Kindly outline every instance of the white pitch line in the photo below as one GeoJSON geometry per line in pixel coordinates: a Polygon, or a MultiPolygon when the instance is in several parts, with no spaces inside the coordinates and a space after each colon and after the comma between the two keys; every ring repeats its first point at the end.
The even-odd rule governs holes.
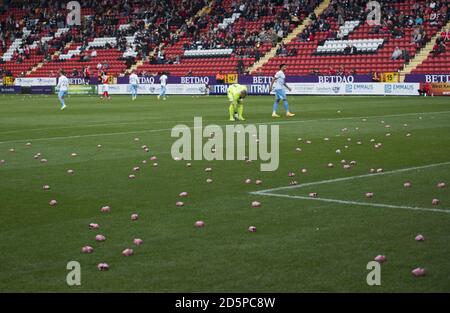
{"type": "Polygon", "coordinates": [[[394,205],[375,203],[371,203],[352,201],[348,201],[336,199],[322,198],[315,198],[303,196],[297,196],[281,194],[271,193],[259,193],[257,195],[278,197],[294,199],[311,200],[326,202],[332,203],[336,203],[350,205],[356,205],[365,206],[378,207],[387,208],[402,209],[418,211],[428,211],[446,213],[450,213],[450,209],[423,208],[419,207],[412,207],[408,206],[394,205]]]}
{"type": "Polygon", "coordinates": [[[441,166],[450,165],[450,162],[444,162],[440,163],[437,163],[401,169],[378,173],[353,176],[319,181],[290,186],[285,186],[250,192],[253,195],[268,196],[307,200],[312,200],[335,203],[356,205],[380,207],[391,208],[396,208],[420,211],[428,211],[450,213],[450,209],[424,208],[407,206],[373,203],[359,202],[325,198],[315,198],[303,196],[297,196],[275,193],[273,191],[287,190],[323,184],[352,180],[362,178],[379,176],[391,174],[395,174],[409,171],[418,170],[441,166]]]}
{"type": "Polygon", "coordinates": [[[1,134],[9,134],[14,133],[31,131],[56,130],[65,129],[90,128],[108,126],[132,125],[148,124],[161,123],[181,123],[190,122],[193,120],[178,121],[144,120],[140,121],[128,122],[116,122],[118,123],[110,122],[106,123],[88,124],[79,124],[75,126],[68,126],[54,127],[42,128],[22,129],[7,131],[2,131],[1,134]]]}
{"type": "Polygon", "coordinates": [[[435,163],[426,165],[407,168],[400,169],[389,171],[378,173],[374,173],[358,175],[354,176],[344,177],[333,179],[319,181],[300,184],[299,185],[285,186],[273,188],[252,192],[257,194],[268,193],[275,191],[283,190],[300,188],[304,187],[317,185],[344,181],[362,178],[368,177],[372,177],[405,172],[410,171],[430,168],[440,166],[446,165],[450,165],[450,160],[449,162],[435,163]]]}
{"type": "Polygon", "coordinates": [[[361,119],[366,118],[368,122],[369,120],[370,119],[377,118],[398,117],[416,115],[440,114],[443,114],[450,113],[450,111],[435,111],[431,112],[424,112],[408,113],[394,114],[388,115],[366,116],[345,117],[337,118],[327,118],[323,119],[307,120],[302,120],[298,121],[294,120],[289,121],[273,122],[268,122],[256,123],[256,125],[263,124],[276,124],[301,123],[310,122],[325,121],[348,120],[357,119],[361,119]]]}
{"type": "Polygon", "coordinates": [[[132,134],[158,132],[171,130],[171,128],[167,128],[169,129],[157,129],[147,130],[131,131],[125,132],[103,133],[94,134],[78,135],[67,136],[53,137],[48,137],[29,139],[18,140],[6,141],[0,142],[0,144],[11,143],[15,143],[29,141],[41,141],[52,140],[73,139],[80,138],[95,137],[108,136],[123,135],[132,134]]]}
{"type": "MultiPolygon", "coordinates": [[[[16,143],[30,141],[60,140],[64,139],[68,139],[106,136],[123,135],[138,133],[154,132],[158,132],[172,130],[172,128],[168,128],[164,129],[156,129],[142,130],[122,132],[106,133],[102,133],[81,135],[50,137],[34,138],[15,140],[7,141],[1,141],[0,144],[11,143],[16,143]]],[[[325,119],[303,120],[280,121],[274,122],[267,122],[255,123],[255,125],[289,124],[292,123],[304,123],[326,121],[350,120],[354,119],[368,118],[380,118],[395,117],[417,115],[440,114],[450,113],[450,111],[436,111],[432,112],[420,112],[414,113],[396,114],[390,115],[368,116],[346,117],[341,118],[325,119]]],[[[221,126],[225,126],[230,124],[222,124],[221,126]]],[[[189,127],[190,129],[194,129],[196,127],[189,127]]]]}

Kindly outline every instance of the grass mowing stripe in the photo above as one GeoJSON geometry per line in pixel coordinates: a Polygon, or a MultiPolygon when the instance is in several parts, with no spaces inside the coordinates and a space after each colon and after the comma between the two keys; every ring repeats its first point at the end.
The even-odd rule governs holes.
{"type": "MultiPolygon", "coordinates": [[[[168,131],[174,128],[165,128],[163,129],[159,129],[141,130],[124,132],[104,133],[81,135],[65,136],[53,137],[31,138],[27,139],[6,141],[1,141],[0,144],[11,143],[18,143],[28,141],[35,141],[69,139],[81,138],[88,137],[124,135],[137,133],[156,132],[168,131]]],[[[399,114],[387,115],[369,116],[347,117],[340,118],[322,119],[306,120],[302,120],[271,122],[267,122],[255,123],[255,125],[279,125],[293,123],[301,123],[316,122],[325,121],[348,120],[364,118],[379,118],[392,117],[407,116],[425,114],[441,114],[450,113],[450,111],[437,111],[435,112],[425,112],[413,113],[399,114]]],[[[230,124],[222,124],[218,126],[225,126],[230,124]]],[[[188,127],[191,129],[195,129],[195,127],[188,127]]],[[[169,123],[172,121],[166,121],[169,123]]]]}

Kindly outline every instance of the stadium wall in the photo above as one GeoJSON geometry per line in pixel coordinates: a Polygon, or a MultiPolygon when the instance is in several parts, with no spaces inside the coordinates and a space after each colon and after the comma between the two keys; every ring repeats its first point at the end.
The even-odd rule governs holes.
{"type": "MultiPolygon", "coordinates": [[[[409,96],[418,95],[419,83],[340,83],[330,84],[326,83],[322,84],[318,83],[290,83],[289,86],[293,89],[286,94],[293,95],[378,95],[382,96],[389,95],[393,95],[398,96],[405,95],[409,96]]],[[[203,95],[209,90],[209,94],[216,95],[225,95],[229,85],[211,85],[207,88],[205,84],[167,84],[167,94],[175,95],[179,94],[194,95],[203,95]]],[[[138,86],[138,94],[150,94],[155,95],[159,94],[160,88],[159,84],[142,84],[138,86]]],[[[114,85],[108,85],[108,90],[110,94],[131,94],[130,85],[126,84],[116,84],[114,85]]],[[[265,95],[269,94],[269,84],[261,85],[252,84],[248,85],[249,94],[254,95],[265,95]]],[[[98,94],[102,94],[104,89],[104,85],[100,85],[98,89],[98,94]]]]}
{"type": "MultiPolygon", "coordinates": [[[[286,80],[293,91],[287,93],[293,95],[409,95],[418,95],[418,91],[421,82],[430,82],[431,91],[432,95],[450,95],[450,74],[412,74],[407,76],[404,83],[379,83],[371,82],[371,75],[328,76],[324,75],[320,76],[315,75],[301,76],[288,76],[286,80]]],[[[223,82],[217,80],[212,76],[204,76],[202,77],[169,77],[167,90],[167,94],[203,95],[207,93],[217,95],[227,94],[228,85],[234,81],[223,82]]],[[[39,77],[31,78],[16,78],[14,82],[15,88],[2,88],[0,93],[50,93],[49,88],[57,84],[57,78],[39,77]]],[[[249,94],[256,95],[268,95],[272,76],[235,76],[235,82],[247,85],[249,90],[249,94]]],[[[102,94],[104,89],[103,85],[96,85],[97,79],[93,78],[89,81],[76,77],[70,79],[70,94],[102,94]]],[[[139,94],[157,95],[160,91],[159,77],[151,76],[147,77],[140,77],[139,94]]],[[[130,94],[130,89],[128,82],[128,77],[120,77],[116,79],[119,84],[108,84],[110,94],[130,94]]]]}

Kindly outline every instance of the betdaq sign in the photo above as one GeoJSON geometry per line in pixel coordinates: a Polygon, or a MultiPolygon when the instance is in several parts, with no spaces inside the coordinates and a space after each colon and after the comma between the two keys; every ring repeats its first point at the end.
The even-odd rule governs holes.
{"type": "MultiPolygon", "coordinates": [[[[207,84],[215,82],[215,78],[208,76],[199,77],[195,76],[188,76],[184,77],[170,76],[167,81],[168,84],[207,84]]],[[[139,76],[139,84],[160,84],[159,76],[139,76]]],[[[125,77],[117,77],[117,84],[129,84],[129,76],[125,77]]]]}
{"type": "MultiPolygon", "coordinates": [[[[305,76],[287,76],[285,80],[289,83],[341,83],[372,82],[372,77],[369,75],[347,75],[343,76],[335,75],[307,75],[305,76]]],[[[203,84],[212,85],[223,84],[223,82],[217,82],[214,76],[188,76],[178,77],[169,75],[167,82],[169,84],[203,84]]],[[[240,75],[238,78],[238,83],[248,85],[270,85],[270,84],[274,76],[246,76],[240,75]]],[[[159,76],[143,76],[139,78],[141,84],[160,84],[159,76]]],[[[117,84],[129,84],[129,76],[125,77],[117,77],[117,84]]]]}
{"type": "Polygon", "coordinates": [[[405,82],[414,82],[425,83],[423,82],[432,83],[450,83],[450,74],[409,74],[405,76],[405,82]]]}
{"type": "Polygon", "coordinates": [[[318,76],[318,83],[353,83],[355,80],[354,76],[318,76]]]}
{"type": "Polygon", "coordinates": [[[90,81],[84,78],[80,77],[72,77],[68,78],[70,86],[71,85],[84,85],[88,83],[90,83],[90,81]]]}

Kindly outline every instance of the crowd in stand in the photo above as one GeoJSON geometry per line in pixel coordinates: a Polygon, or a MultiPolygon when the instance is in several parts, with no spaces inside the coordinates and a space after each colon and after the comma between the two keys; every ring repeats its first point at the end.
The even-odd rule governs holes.
{"type": "Polygon", "coordinates": [[[63,51],[67,43],[72,42],[78,43],[81,47],[80,61],[89,61],[93,56],[93,51],[89,51],[88,42],[96,37],[115,37],[118,44],[108,45],[104,48],[117,48],[130,57],[125,57],[129,67],[134,61],[136,56],[146,59],[150,51],[162,44],[174,43],[178,38],[175,30],[186,25],[187,20],[207,4],[207,0],[185,0],[157,1],[133,0],[129,1],[115,0],[79,0],[81,7],[85,13],[80,26],[73,26],[69,32],[65,32],[59,37],[47,42],[40,41],[43,36],[54,36],[58,28],[66,27],[65,19],[66,13],[65,6],[67,2],[59,0],[32,0],[26,1],[12,0],[8,5],[3,13],[5,17],[0,22],[0,54],[5,53],[11,42],[18,38],[24,38],[24,43],[14,52],[13,61],[20,63],[25,58],[29,57],[29,46],[35,41],[37,45],[36,54],[43,54],[49,61],[51,56],[49,51],[63,51]],[[13,8],[25,10],[24,16],[17,17],[7,12],[13,8]],[[128,44],[125,37],[135,35],[134,43],[128,44]],[[28,36],[24,36],[23,31],[24,27],[31,32],[28,36]],[[130,24],[125,28],[119,28],[119,24],[130,24]]]}
{"type": "Polygon", "coordinates": [[[186,27],[183,31],[191,35],[192,40],[184,45],[184,50],[195,49],[210,49],[231,48],[236,55],[243,57],[254,57],[257,61],[261,56],[261,45],[268,43],[273,47],[277,45],[288,33],[292,24],[298,24],[301,14],[308,15],[320,1],[314,0],[298,0],[294,1],[264,0],[255,1],[249,0],[235,1],[231,4],[231,8],[227,10],[221,5],[221,1],[217,0],[210,13],[206,16],[200,17],[196,19],[186,27]],[[252,22],[268,16],[272,17],[269,22],[264,23],[260,29],[253,31],[238,27],[239,23],[231,23],[227,25],[219,27],[222,22],[236,13],[240,15],[240,19],[252,22]]]}
{"type": "MultiPolygon", "coordinates": [[[[208,14],[194,16],[198,11],[208,4],[208,0],[173,0],[163,1],[129,0],[79,0],[84,13],[81,26],[75,26],[57,38],[45,42],[40,39],[44,36],[54,37],[57,29],[65,27],[66,5],[67,1],[59,0],[11,0],[2,15],[0,22],[0,53],[3,54],[14,39],[23,38],[23,44],[13,53],[12,62],[21,63],[33,54],[42,55],[47,61],[51,60],[51,54],[55,51],[63,52],[68,43],[74,42],[81,46],[79,61],[86,62],[97,56],[97,52],[88,46],[89,41],[96,37],[115,37],[117,43],[112,45],[124,53],[122,59],[129,68],[138,58],[145,59],[150,55],[149,62],[155,64],[176,64],[181,62],[181,56],[167,58],[163,46],[171,46],[182,37],[189,37],[190,41],[184,45],[184,49],[205,49],[232,48],[235,55],[242,57],[254,57],[257,61],[261,56],[261,45],[270,44],[273,48],[287,35],[291,26],[299,23],[301,17],[310,14],[312,22],[298,38],[302,41],[312,41],[317,32],[328,32],[328,39],[343,39],[342,34],[331,28],[331,20],[336,20],[340,26],[350,19],[363,21],[367,18],[366,0],[331,0],[331,5],[318,18],[312,12],[320,0],[234,0],[229,8],[225,8],[221,0],[215,0],[208,14]],[[254,31],[239,27],[240,23],[232,23],[223,27],[217,26],[235,13],[239,13],[241,19],[254,22],[268,16],[272,18],[259,29],[254,31]],[[25,13],[16,16],[7,12],[12,8],[23,9],[25,13]],[[134,36],[134,42],[127,41],[126,36],[134,36]],[[23,31],[24,27],[31,32],[25,37],[23,31]],[[32,51],[30,45],[36,43],[36,50],[32,51]],[[128,24],[128,27],[119,27],[119,24],[128,24]]],[[[430,0],[413,4],[411,15],[398,11],[393,4],[404,2],[401,0],[380,0],[382,11],[382,24],[372,28],[371,33],[389,34],[394,38],[405,37],[404,28],[413,28],[410,43],[420,49],[429,39],[423,24],[440,27],[450,18],[450,3],[445,0],[430,0]]],[[[282,43],[276,53],[281,56],[294,56],[298,53],[296,49],[289,49],[282,43]]],[[[408,51],[397,49],[392,53],[392,59],[409,59],[408,51]]],[[[438,39],[433,50],[433,56],[445,52],[446,44],[438,39]]],[[[348,46],[343,52],[347,54],[357,53],[356,47],[348,46]]],[[[245,68],[240,58],[237,71],[242,72],[245,68]]],[[[111,48],[110,44],[104,48],[111,48]]]]}
{"type": "MultiPolygon", "coordinates": [[[[405,37],[404,28],[415,28],[410,42],[418,48],[422,47],[429,39],[423,24],[427,23],[431,26],[441,28],[450,17],[450,2],[443,0],[431,0],[424,2],[415,2],[410,15],[400,12],[395,8],[394,4],[404,2],[400,0],[380,0],[381,8],[381,25],[374,25],[370,33],[377,34],[390,34],[392,38],[400,38],[405,37]]],[[[332,0],[330,5],[320,17],[312,16],[313,21],[299,37],[300,41],[309,41],[314,40],[315,33],[320,32],[328,32],[327,39],[344,39],[343,34],[335,30],[331,30],[330,20],[336,20],[339,26],[343,25],[346,21],[354,20],[365,21],[369,12],[366,8],[367,1],[363,0],[332,0]]]]}
{"type": "Polygon", "coordinates": [[[356,70],[357,69],[351,68],[353,69],[347,69],[342,65],[336,69],[331,66],[327,69],[329,70],[320,71],[319,69],[313,69],[310,71],[310,75],[320,76],[321,75],[330,75],[334,76],[334,75],[338,76],[347,75],[354,75],[358,74],[356,70]]]}
{"type": "Polygon", "coordinates": [[[441,54],[445,53],[447,50],[447,46],[446,46],[450,41],[450,31],[446,32],[444,32],[439,35],[436,40],[432,50],[431,53],[433,58],[434,57],[438,56],[441,54]]]}

